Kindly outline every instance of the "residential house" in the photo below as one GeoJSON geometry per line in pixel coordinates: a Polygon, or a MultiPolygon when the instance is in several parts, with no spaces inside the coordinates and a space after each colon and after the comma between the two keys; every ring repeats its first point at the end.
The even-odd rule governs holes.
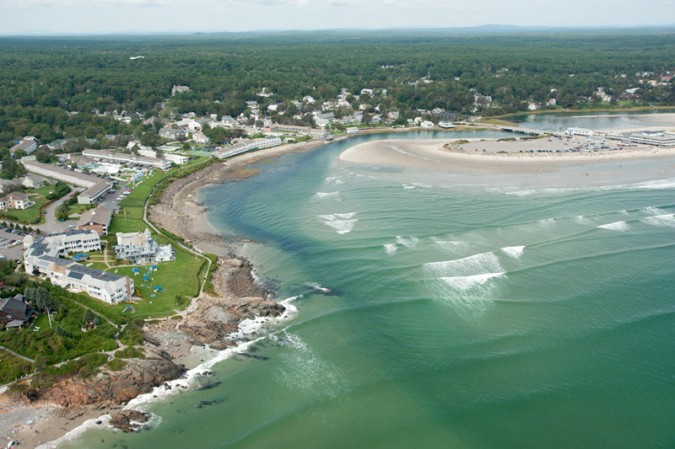
{"type": "Polygon", "coordinates": [[[265,87],[263,87],[262,91],[257,93],[256,95],[260,97],[266,98],[271,96],[274,95],[273,92],[272,92],[265,87]]]}
{"type": "Polygon", "coordinates": [[[13,297],[0,298],[0,324],[7,329],[11,328],[20,327],[27,321],[31,319],[36,314],[33,310],[25,301],[23,295],[18,294],[13,297]]]}
{"type": "Polygon", "coordinates": [[[30,155],[32,153],[37,150],[38,146],[37,141],[32,137],[28,136],[23,139],[17,144],[10,148],[10,154],[13,156],[16,152],[20,150],[24,151],[26,155],[30,155]]]}
{"type": "Polygon", "coordinates": [[[176,94],[190,92],[190,87],[182,85],[174,85],[172,88],[172,96],[175,96],[176,94]]]}
{"type": "Polygon", "coordinates": [[[28,208],[34,205],[34,202],[30,201],[29,197],[26,193],[20,192],[13,192],[1,198],[0,199],[0,210],[16,209],[23,210],[28,208]]]}
{"type": "Polygon", "coordinates": [[[42,178],[38,176],[28,174],[23,180],[21,184],[25,187],[31,189],[35,189],[43,187],[46,183],[46,181],[42,178]]]}
{"type": "Polygon", "coordinates": [[[335,120],[335,116],[333,112],[329,112],[327,113],[318,114],[314,117],[314,121],[317,126],[324,127],[330,123],[331,121],[335,120]]]}
{"type": "Polygon", "coordinates": [[[100,236],[108,235],[108,231],[112,216],[112,211],[108,209],[102,204],[93,209],[89,210],[83,213],[78,222],[76,229],[79,230],[87,230],[96,232],[100,236]]]}
{"type": "Polygon", "coordinates": [[[192,135],[192,141],[199,144],[207,144],[211,141],[210,140],[203,132],[194,132],[192,135]]]}
{"type": "Polygon", "coordinates": [[[176,129],[169,127],[164,127],[159,130],[159,134],[162,138],[170,140],[185,140],[188,134],[185,130],[181,129],[176,129]]]}

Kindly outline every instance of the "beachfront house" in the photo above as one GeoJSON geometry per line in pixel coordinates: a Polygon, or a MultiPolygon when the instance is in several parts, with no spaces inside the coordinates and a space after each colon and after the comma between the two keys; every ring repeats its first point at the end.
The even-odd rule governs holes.
{"type": "Polygon", "coordinates": [[[27,274],[46,276],[54,284],[72,291],[84,292],[95,298],[110,304],[116,304],[130,299],[134,290],[133,281],[126,276],[121,276],[81,265],[72,260],[68,260],[61,258],[70,254],[101,250],[99,234],[93,231],[75,230],[43,237],[27,236],[24,240],[24,267],[27,274]]]}
{"type": "Polygon", "coordinates": [[[121,233],[117,233],[117,244],[114,248],[116,253],[116,258],[124,260],[132,264],[138,265],[165,262],[175,260],[175,251],[171,244],[159,245],[153,238],[148,228],[143,232],[121,233]]]}

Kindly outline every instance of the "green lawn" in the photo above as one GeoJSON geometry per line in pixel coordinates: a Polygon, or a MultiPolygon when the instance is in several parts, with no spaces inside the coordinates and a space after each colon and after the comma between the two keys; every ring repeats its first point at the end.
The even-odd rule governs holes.
{"type": "MultiPolygon", "coordinates": [[[[199,293],[199,274],[206,261],[177,248],[173,245],[176,250],[176,260],[157,264],[157,271],[148,271],[149,266],[138,266],[140,274],[134,274],[133,267],[122,267],[112,268],[106,271],[117,274],[129,276],[133,280],[135,288],[140,294],[142,300],[133,305],[135,311],[131,316],[135,318],[144,318],[170,315],[175,309],[180,308],[176,301],[176,296],[193,297],[199,293]],[[155,286],[161,286],[163,292],[154,292],[155,286]],[[144,282],[145,274],[148,274],[149,280],[144,282]]],[[[159,237],[158,241],[164,244],[166,239],[159,237]]],[[[118,305],[117,308],[124,309],[125,305],[118,305]]]]}
{"type": "Polygon", "coordinates": [[[46,196],[54,190],[53,185],[47,185],[37,189],[25,190],[31,200],[36,204],[25,210],[17,210],[11,209],[0,213],[0,218],[4,218],[16,221],[23,224],[33,224],[41,222],[42,220],[41,208],[50,202],[46,197],[46,196]]]}
{"type": "Polygon", "coordinates": [[[75,204],[69,206],[68,212],[68,216],[76,215],[80,215],[87,211],[88,210],[93,208],[97,206],[93,204],[79,204],[75,203],[75,204]]]}
{"type": "Polygon", "coordinates": [[[76,301],[67,300],[76,296],[85,297],[52,288],[52,297],[64,305],[62,313],[51,313],[52,326],[50,330],[47,317],[43,316],[38,317],[35,325],[30,328],[11,329],[0,332],[0,344],[11,349],[17,353],[33,359],[40,357],[48,364],[56,363],[78,357],[84,354],[106,350],[111,350],[117,347],[113,335],[116,329],[103,320],[95,329],[83,332],[85,309],[76,301]]]}

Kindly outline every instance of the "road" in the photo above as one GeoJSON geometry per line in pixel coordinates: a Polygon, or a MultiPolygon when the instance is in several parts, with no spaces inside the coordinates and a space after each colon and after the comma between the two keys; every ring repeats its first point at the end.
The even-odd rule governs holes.
{"type": "Polygon", "coordinates": [[[76,190],[70,190],[72,191],[60,199],[55,201],[48,206],[44,211],[45,223],[33,226],[34,228],[38,228],[43,234],[47,234],[64,231],[70,226],[77,223],[73,220],[69,220],[61,222],[56,219],[56,211],[58,207],[74,195],[80,192],[76,190]]]}

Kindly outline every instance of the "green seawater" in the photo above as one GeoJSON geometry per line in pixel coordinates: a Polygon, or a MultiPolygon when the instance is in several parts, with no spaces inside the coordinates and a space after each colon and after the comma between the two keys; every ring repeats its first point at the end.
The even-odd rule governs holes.
{"type": "MultiPolygon", "coordinates": [[[[242,250],[254,262],[259,279],[298,310],[294,318],[278,325],[270,336],[258,339],[245,353],[232,356],[212,367],[220,386],[202,391],[191,390],[152,401],[142,407],[156,415],[149,430],[129,435],[95,429],[61,446],[66,448],[199,449],[252,448],[446,448],[451,449],[594,448],[674,448],[675,440],[675,177],[617,184],[551,185],[541,189],[527,179],[458,179],[451,174],[349,164],[336,159],[341,151],[371,136],[331,144],[311,153],[293,154],[258,164],[260,174],[244,181],[210,187],[201,193],[211,218],[226,235],[240,235],[252,240],[242,250]]],[[[431,138],[443,136],[420,133],[407,135],[383,135],[376,138],[431,138]]],[[[495,137],[489,134],[457,135],[461,137],[495,137]]]]}

